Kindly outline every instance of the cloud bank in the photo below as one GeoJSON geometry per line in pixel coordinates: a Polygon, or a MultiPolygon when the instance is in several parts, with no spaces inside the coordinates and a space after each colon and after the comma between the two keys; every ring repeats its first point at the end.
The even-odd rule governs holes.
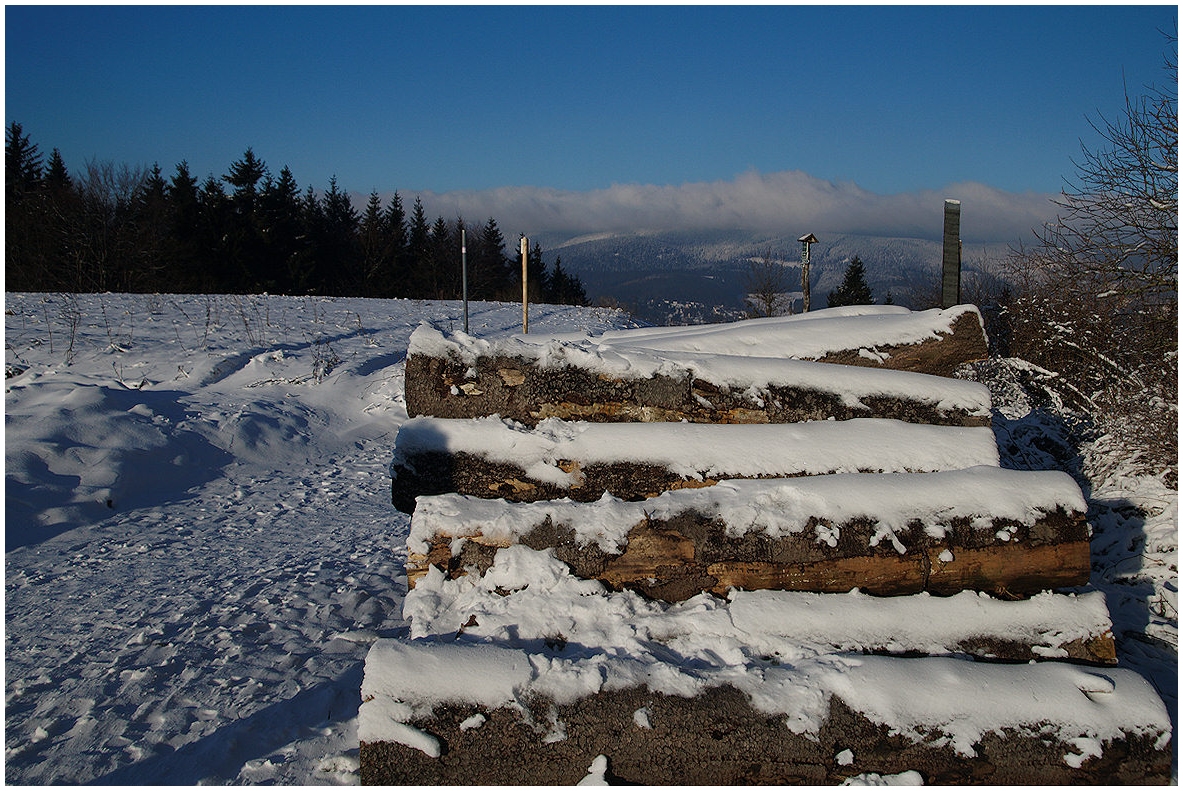
{"type": "MultiPolygon", "coordinates": [[[[944,199],[956,199],[962,202],[961,236],[968,242],[1014,242],[1030,236],[1032,230],[1055,216],[1050,194],[1039,193],[1010,193],[976,182],[955,183],[942,189],[883,195],[870,192],[853,183],[822,180],[800,171],[768,173],[749,171],[727,181],[690,183],[674,186],[619,184],[592,191],[567,191],[542,187],[502,187],[489,190],[418,194],[429,217],[463,217],[471,225],[479,225],[492,216],[507,236],[553,232],[577,233],[702,230],[744,230],[774,233],[836,232],[884,236],[938,239],[942,236],[944,199]]],[[[404,195],[405,205],[415,200],[404,195]]]]}

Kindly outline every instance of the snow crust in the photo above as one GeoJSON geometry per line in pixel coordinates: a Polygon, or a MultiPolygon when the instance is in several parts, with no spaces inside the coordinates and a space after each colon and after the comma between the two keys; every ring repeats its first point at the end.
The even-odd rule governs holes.
{"type": "Polygon", "coordinates": [[[397,434],[394,465],[407,463],[415,453],[431,452],[466,453],[518,466],[531,479],[564,487],[578,486],[582,481],[579,471],[565,472],[558,463],[570,459],[585,464],[624,462],[658,465],[691,479],[722,476],[752,477],[839,472],[925,472],[998,464],[997,448],[991,428],[930,426],[883,419],[863,419],[792,424],[746,424],[728,425],[661,423],[589,423],[546,419],[533,429],[498,417],[457,420],[417,417],[404,423],[397,434]]]}
{"type": "Polygon", "coordinates": [[[408,541],[409,552],[425,554],[434,535],[462,537],[480,534],[490,540],[511,543],[548,518],[555,524],[572,528],[581,545],[595,544],[609,552],[622,552],[630,529],[645,519],[665,520],[687,511],[724,520],[731,536],[755,531],[775,538],[805,531],[813,518],[828,520],[830,526],[817,526],[819,539],[836,544],[841,524],[864,517],[877,526],[870,542],[890,541],[901,554],[906,550],[897,534],[917,519],[937,538],[958,518],[974,519],[977,529],[993,531],[992,520],[980,518],[986,514],[1032,526],[1042,515],[1061,509],[1082,514],[1087,507],[1079,487],[1069,475],[1058,471],[1030,472],[978,465],[971,468],[929,473],[850,473],[790,479],[725,480],[711,487],[670,491],[642,502],[627,502],[606,494],[594,503],[577,503],[567,499],[529,503],[515,503],[450,494],[418,498],[408,541]]]}

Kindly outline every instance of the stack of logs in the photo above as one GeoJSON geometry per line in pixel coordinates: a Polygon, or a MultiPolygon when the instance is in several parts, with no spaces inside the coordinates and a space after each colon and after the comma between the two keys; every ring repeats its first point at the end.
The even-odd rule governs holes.
{"type": "MultiPolygon", "coordinates": [[[[922,340],[881,338],[807,359],[710,356],[629,345],[627,335],[594,350],[569,342],[479,341],[422,327],[413,336],[406,366],[407,421],[398,435],[392,471],[392,502],[414,516],[406,570],[411,587],[433,568],[450,578],[485,572],[501,549],[516,544],[551,552],[577,576],[668,603],[737,589],[902,596],[980,591],[1007,601],[1089,582],[1089,543],[1081,493],[1066,475],[1000,470],[985,387],[949,377],[960,364],[987,355],[978,311],[963,306],[939,313],[947,327],[922,340]],[[590,542],[578,535],[579,515],[620,523],[616,542],[590,542]],[[747,525],[751,510],[727,507],[734,501],[773,503],[770,519],[797,520],[792,526],[747,525]],[[870,513],[862,504],[906,502],[905,516],[870,513]],[[498,514],[455,517],[478,498],[498,514]]],[[[928,782],[1153,782],[1169,776],[1170,750],[1133,736],[1080,766],[1068,766],[1047,735],[1005,733],[970,760],[940,744],[910,745],[834,700],[826,728],[859,732],[858,761],[835,767],[823,741],[782,737],[790,758],[761,760],[746,754],[754,740],[767,740],[768,718],[732,699],[725,686],[695,700],[666,699],[672,717],[684,723],[683,744],[646,747],[677,758],[646,762],[607,734],[582,746],[608,756],[617,780],[648,784],[699,784],[831,782],[857,774],[924,766],[928,782]],[[737,711],[733,738],[715,739],[713,760],[696,762],[691,736],[724,711],[737,711]]],[[[418,725],[452,747],[436,757],[392,741],[362,741],[362,780],[368,783],[567,783],[583,756],[524,737],[519,722],[501,712],[482,728],[482,738],[461,738],[462,719],[443,709],[418,725]]],[[[953,652],[990,660],[1031,661],[1048,653],[1009,635],[977,633],[967,624],[967,636],[953,652]]],[[[1101,665],[1117,661],[1106,622],[1055,647],[1052,657],[1101,665]]],[[[630,693],[598,694],[566,711],[566,717],[609,720],[608,708],[631,705],[630,693]]]]}

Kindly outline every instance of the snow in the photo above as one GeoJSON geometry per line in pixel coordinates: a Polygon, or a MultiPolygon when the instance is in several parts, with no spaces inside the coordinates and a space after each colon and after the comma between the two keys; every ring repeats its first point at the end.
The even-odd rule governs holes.
{"type": "MultiPolygon", "coordinates": [[[[1173,713],[1175,702],[1177,493],[1156,479],[1113,472],[1087,503],[1094,532],[1094,585],[1065,610],[1054,597],[1036,597],[1004,612],[1053,656],[1059,644],[1111,614],[1122,665],[1101,671],[1067,665],[973,666],[972,677],[948,674],[968,664],[954,659],[896,660],[843,653],[849,640],[896,640],[900,650],[945,648],[955,625],[997,616],[994,601],[976,594],[915,598],[927,610],[922,630],[895,629],[900,616],[861,593],[798,599],[743,594],[660,605],[571,577],[553,556],[519,547],[499,551],[490,575],[448,581],[429,573],[407,597],[404,567],[411,521],[391,507],[388,472],[399,427],[406,424],[402,367],[412,338],[455,337],[462,313],[459,302],[232,296],[7,294],[6,298],[5,781],[14,784],[356,784],[359,737],[383,735],[431,753],[441,745],[408,721],[440,696],[488,702],[514,700],[524,682],[561,697],[643,682],[682,696],[719,682],[737,684],[768,710],[798,712],[790,727],[808,730],[827,695],[839,692],[904,734],[989,683],[993,710],[972,708],[941,726],[964,748],[992,717],[1018,722],[1038,711],[1073,724],[1068,763],[1091,753],[1119,714],[1151,732],[1171,724],[1147,677],[1173,713]],[[518,624],[519,634],[619,647],[618,654],[581,657],[528,652],[509,641],[509,600],[535,596],[538,620],[518,624]],[[440,651],[470,652],[470,676],[431,673],[432,663],[457,658],[440,651]],[[383,657],[417,670],[400,680],[383,657]],[[686,660],[650,663],[654,650],[686,660]],[[859,624],[859,630],[826,630],[827,623],[859,624]],[[480,624],[455,635],[475,611],[480,624]]],[[[671,364],[657,351],[593,341],[630,325],[617,311],[532,306],[530,336],[516,336],[520,305],[471,304],[472,343],[508,344],[634,370],[671,364]]],[[[679,354],[745,388],[760,378],[841,377],[840,370],[802,361],[679,354]]],[[[983,384],[918,376],[892,378],[927,396],[990,407],[983,384]]],[[[1031,489],[1006,495],[1016,514],[1055,500],[1076,508],[1085,501],[1055,473],[1031,489]]],[[[794,529],[787,507],[805,491],[768,483],[764,529],[794,529]]],[[[651,342],[740,350],[720,332],[696,339],[668,330],[651,342]]],[[[865,784],[920,781],[906,774],[850,778],[865,784]]],[[[1007,423],[1014,439],[1031,420],[1021,408],[1007,423]]],[[[636,504],[597,502],[598,520],[636,504]]],[[[866,314],[880,324],[908,318],[896,309],[866,314]]],[[[610,767],[599,761],[586,768],[590,780],[603,780],[610,767]]],[[[1012,472],[985,464],[986,476],[1012,472]]]]}
{"type": "Polygon", "coordinates": [[[625,462],[659,465],[687,478],[751,477],[838,472],[924,472],[998,464],[997,448],[991,428],[930,426],[883,419],[864,419],[786,424],[747,424],[725,425],[661,423],[587,423],[545,419],[534,429],[499,418],[452,420],[418,417],[405,422],[397,437],[395,464],[406,463],[416,452],[464,452],[498,462],[514,464],[534,480],[567,487],[580,485],[579,472],[561,470],[559,461],[572,460],[584,465],[625,462]]]}
{"type": "MultiPolygon", "coordinates": [[[[6,782],[17,784],[357,783],[359,694],[364,658],[375,639],[407,633],[401,612],[408,519],[390,505],[388,468],[398,427],[404,421],[403,364],[409,336],[422,319],[448,329],[462,323],[459,302],[231,296],[7,294],[5,309],[6,380],[5,443],[6,782]]],[[[530,319],[538,330],[602,332],[629,321],[615,311],[536,306],[530,319]]],[[[520,306],[471,303],[470,326],[477,333],[511,332],[520,320],[520,306]]]]}
{"type": "Polygon", "coordinates": [[[791,316],[756,319],[743,322],[742,330],[731,324],[714,324],[689,327],[659,327],[606,332],[596,338],[600,344],[615,349],[646,349],[652,351],[775,358],[816,359],[829,353],[843,350],[919,343],[949,333],[951,324],[962,315],[971,314],[981,321],[977,309],[968,305],[914,312],[898,306],[872,306],[832,308],[791,316]]]}

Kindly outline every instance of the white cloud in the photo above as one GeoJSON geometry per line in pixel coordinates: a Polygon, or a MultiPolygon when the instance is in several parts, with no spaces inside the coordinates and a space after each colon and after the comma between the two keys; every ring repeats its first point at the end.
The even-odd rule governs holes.
{"type": "MultiPolygon", "coordinates": [[[[429,218],[463,216],[470,225],[479,225],[493,216],[505,234],[555,232],[584,233],[706,229],[763,231],[773,233],[828,232],[939,239],[942,233],[944,199],[950,198],[962,201],[961,229],[964,240],[1013,242],[1029,236],[1032,230],[1055,216],[1052,196],[1040,193],[1010,193],[976,182],[957,183],[940,189],[885,195],[870,192],[853,183],[826,181],[797,170],[766,174],[748,170],[731,180],[674,185],[620,184],[592,191],[568,191],[542,187],[504,187],[487,190],[419,194],[429,218]]],[[[416,197],[402,195],[408,210],[416,197]]]]}

